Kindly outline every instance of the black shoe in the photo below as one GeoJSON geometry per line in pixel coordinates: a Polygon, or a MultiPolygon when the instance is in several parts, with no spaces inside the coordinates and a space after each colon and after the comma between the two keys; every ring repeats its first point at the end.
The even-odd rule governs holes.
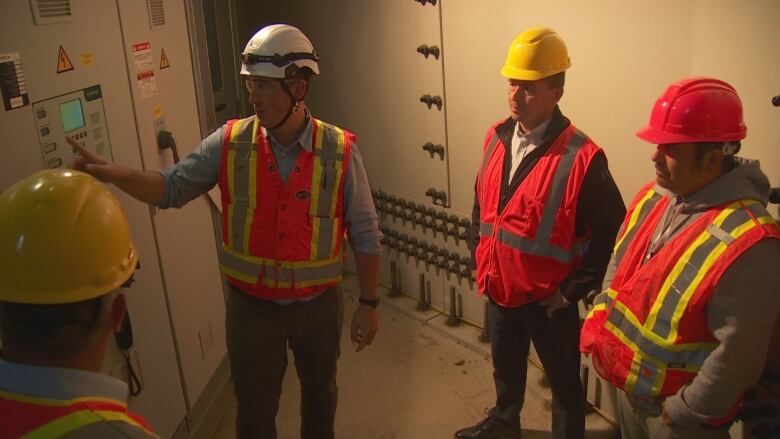
{"type": "Polygon", "coordinates": [[[490,416],[475,426],[460,430],[455,433],[455,439],[521,439],[521,432],[519,423],[514,423],[506,422],[490,416]]]}

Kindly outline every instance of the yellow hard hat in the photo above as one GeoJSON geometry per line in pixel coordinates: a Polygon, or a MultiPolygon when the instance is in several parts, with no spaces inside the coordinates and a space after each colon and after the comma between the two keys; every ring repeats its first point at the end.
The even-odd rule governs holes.
{"type": "Polygon", "coordinates": [[[511,44],[505,63],[501,70],[501,75],[509,79],[524,80],[539,80],[557,74],[566,70],[570,67],[571,63],[565,43],[555,31],[546,27],[532,27],[520,33],[511,44]]]}
{"type": "Polygon", "coordinates": [[[37,172],[16,183],[0,194],[0,301],[31,304],[61,304],[87,300],[104,295],[122,286],[131,276],[137,264],[137,252],[131,240],[128,223],[120,203],[106,187],[88,174],[70,170],[58,169],[37,172]]]}

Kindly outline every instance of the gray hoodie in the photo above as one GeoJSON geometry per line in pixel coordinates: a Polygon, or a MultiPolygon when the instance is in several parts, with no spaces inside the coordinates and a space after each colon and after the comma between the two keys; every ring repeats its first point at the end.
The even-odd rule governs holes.
{"type": "MultiPolygon", "coordinates": [[[[746,251],[726,270],[705,309],[708,325],[714,336],[720,343],[707,359],[693,381],[663,403],[664,408],[675,425],[694,428],[708,421],[725,417],[741,394],[757,383],[765,363],[772,332],[780,310],[780,239],[764,239],[746,251]]],[[[672,199],[651,240],[650,251],[656,252],[709,208],[740,199],[753,199],[767,206],[769,191],[769,181],[756,164],[744,164],[727,173],[689,197],[683,199],[656,185],[656,190],[672,199]]],[[[609,265],[604,282],[604,289],[610,285],[615,269],[613,258],[609,265]]]]}

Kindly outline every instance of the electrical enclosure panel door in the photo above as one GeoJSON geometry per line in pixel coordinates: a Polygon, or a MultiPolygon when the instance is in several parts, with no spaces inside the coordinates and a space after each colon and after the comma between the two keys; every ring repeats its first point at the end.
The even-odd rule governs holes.
{"type": "MultiPolygon", "coordinates": [[[[33,13],[38,2],[5,1],[0,4],[0,60],[10,60],[14,66],[11,76],[3,76],[2,93],[10,105],[0,107],[0,129],[3,133],[0,164],[0,192],[27,175],[47,167],[66,166],[72,155],[64,140],[64,134],[76,136],[93,149],[103,143],[101,155],[107,160],[138,169],[142,165],[134,120],[132,99],[129,92],[119,17],[115,2],[69,0],[67,15],[56,17],[53,23],[35,24],[33,13]],[[49,131],[40,132],[47,123],[49,131]]],[[[141,267],[134,275],[135,283],[125,291],[134,334],[134,347],[139,360],[143,391],[130,401],[130,408],[145,417],[161,437],[170,437],[184,417],[186,411],[168,315],[149,208],[110,186],[121,202],[129,220],[132,238],[139,252],[141,267]]],[[[105,364],[105,370],[115,370],[118,364],[105,364]]]]}
{"type": "MultiPolygon", "coordinates": [[[[200,134],[184,4],[176,1],[139,2],[132,0],[119,0],[119,5],[130,84],[137,121],[144,169],[159,170],[174,164],[172,151],[157,149],[156,132],[163,128],[173,133],[178,146],[178,155],[183,158],[200,143],[200,134]],[[155,13],[151,15],[146,3],[155,3],[155,13]]],[[[174,330],[188,402],[193,407],[226,353],[224,322],[224,289],[218,267],[217,250],[210,201],[203,195],[193,200],[183,208],[156,211],[154,218],[156,233],[174,330]]]]}
{"type": "Polygon", "coordinates": [[[375,13],[367,16],[379,32],[369,32],[373,40],[355,60],[373,60],[367,64],[355,66],[358,71],[367,69],[371,73],[362,72],[360,81],[369,81],[369,89],[354,98],[363,98],[365,110],[383,122],[361,132],[360,144],[366,158],[369,177],[375,185],[409,200],[430,201],[425,194],[430,189],[445,192],[449,196],[447,166],[448,155],[445,133],[445,111],[439,14],[439,6],[425,6],[413,1],[383,2],[381,7],[374,6],[375,13]],[[421,46],[438,47],[438,57],[431,53],[427,56],[417,51],[421,46]],[[422,148],[427,144],[444,152],[431,152],[422,148]]]}

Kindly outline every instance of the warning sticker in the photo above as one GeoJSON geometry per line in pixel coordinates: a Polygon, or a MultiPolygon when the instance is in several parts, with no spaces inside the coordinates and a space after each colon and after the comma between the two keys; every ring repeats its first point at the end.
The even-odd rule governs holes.
{"type": "Polygon", "coordinates": [[[57,74],[62,73],[73,70],[74,67],[63,47],[60,44],[59,49],[57,65],[57,74]]]}
{"type": "Polygon", "coordinates": [[[142,43],[137,43],[132,45],[134,63],[138,72],[144,72],[152,70],[154,67],[152,61],[151,45],[150,42],[144,42],[142,43]]]}
{"type": "Polygon", "coordinates": [[[19,53],[9,53],[5,54],[0,54],[0,90],[6,111],[23,107],[29,104],[29,99],[19,53]]]}
{"type": "Polygon", "coordinates": [[[156,80],[154,76],[154,72],[150,70],[151,71],[142,72],[137,74],[137,83],[141,96],[145,98],[156,95],[157,93],[156,80]]]}
{"type": "Polygon", "coordinates": [[[164,49],[161,49],[160,69],[164,69],[170,67],[170,63],[165,53],[164,49]]]}
{"type": "Polygon", "coordinates": [[[93,63],[93,57],[91,53],[81,53],[80,56],[81,64],[86,67],[91,67],[93,63]]]}

